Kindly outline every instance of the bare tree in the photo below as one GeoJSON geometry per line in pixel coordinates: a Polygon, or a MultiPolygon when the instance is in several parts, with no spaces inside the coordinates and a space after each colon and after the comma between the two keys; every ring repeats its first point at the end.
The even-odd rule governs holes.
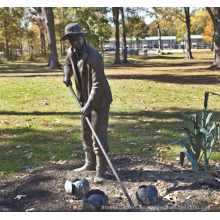
{"type": "Polygon", "coordinates": [[[50,51],[50,69],[54,69],[58,68],[61,69],[61,66],[58,60],[57,50],[56,45],[55,31],[54,24],[54,20],[53,11],[52,7],[44,7],[43,10],[45,17],[47,32],[48,39],[50,51]]]}

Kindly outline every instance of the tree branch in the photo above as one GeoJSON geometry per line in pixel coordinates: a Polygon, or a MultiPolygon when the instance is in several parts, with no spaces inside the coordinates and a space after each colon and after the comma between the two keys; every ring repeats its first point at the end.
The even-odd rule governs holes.
{"type": "Polygon", "coordinates": [[[206,7],[206,8],[210,15],[213,22],[213,27],[214,25],[214,20],[215,22],[214,17],[214,15],[210,7],[206,7]]]}

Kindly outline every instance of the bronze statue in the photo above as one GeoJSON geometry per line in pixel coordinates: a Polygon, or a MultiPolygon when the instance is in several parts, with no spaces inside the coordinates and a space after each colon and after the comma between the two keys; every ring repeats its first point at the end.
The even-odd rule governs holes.
{"type": "Polygon", "coordinates": [[[82,103],[82,107],[81,111],[82,115],[81,119],[82,137],[82,143],[84,148],[86,160],[85,165],[82,167],[74,170],[74,171],[95,170],[97,171],[94,181],[95,183],[102,182],[105,177],[106,172],[107,162],[93,134],[83,115],[87,115],[99,138],[107,154],[109,147],[107,141],[107,129],[109,117],[109,111],[112,100],[113,102],[110,87],[106,79],[104,72],[104,66],[103,59],[100,53],[86,43],[84,36],[87,32],[83,31],[78,23],[70,23],[65,28],[65,35],[59,39],[60,41],[67,40],[67,38],[72,46],[68,49],[63,71],[63,81],[67,86],[72,85],[71,78],[72,74],[74,76],[78,99],[82,103]]]}

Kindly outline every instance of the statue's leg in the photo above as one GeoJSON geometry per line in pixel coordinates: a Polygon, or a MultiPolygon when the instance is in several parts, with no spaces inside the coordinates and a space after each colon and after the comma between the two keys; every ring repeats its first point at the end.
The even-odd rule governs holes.
{"type": "MultiPolygon", "coordinates": [[[[107,140],[107,135],[108,137],[107,130],[109,118],[109,113],[110,105],[107,106],[96,110],[95,110],[91,112],[91,121],[92,125],[104,148],[107,154],[109,147],[107,140]]],[[[97,172],[95,177],[94,182],[99,183],[97,182],[102,182],[106,175],[107,163],[106,159],[98,143],[95,139],[94,135],[92,135],[93,143],[93,149],[96,155],[96,162],[97,162],[96,166],[96,170],[97,172]]]]}
{"type": "MultiPolygon", "coordinates": [[[[87,122],[83,116],[80,117],[82,117],[81,120],[82,139],[83,148],[85,152],[85,160],[86,158],[85,164],[83,167],[75,169],[74,171],[92,170],[95,170],[96,166],[96,156],[93,150],[93,143],[92,136],[92,132],[87,122]]],[[[88,118],[91,119],[91,114],[90,115],[89,113],[88,118]]]]}

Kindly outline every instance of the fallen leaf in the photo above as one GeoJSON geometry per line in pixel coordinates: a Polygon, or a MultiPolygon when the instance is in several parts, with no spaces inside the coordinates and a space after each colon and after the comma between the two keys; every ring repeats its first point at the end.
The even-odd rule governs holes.
{"type": "Polygon", "coordinates": [[[180,157],[176,157],[174,158],[178,161],[180,161],[180,157]]]}
{"type": "Polygon", "coordinates": [[[165,147],[166,150],[170,150],[170,147],[168,146],[165,147]]]}
{"type": "Polygon", "coordinates": [[[160,147],[156,149],[158,150],[156,151],[160,151],[162,148],[162,147],[160,147]]]}
{"type": "Polygon", "coordinates": [[[119,137],[119,135],[112,136],[116,139],[120,138],[119,137]]]}
{"type": "Polygon", "coordinates": [[[32,154],[32,152],[28,153],[27,156],[26,154],[27,158],[31,158],[32,154]]]}
{"type": "Polygon", "coordinates": [[[22,197],[26,197],[26,195],[18,195],[13,199],[18,199],[19,201],[22,197]]]}
{"type": "Polygon", "coordinates": [[[34,172],[34,169],[28,168],[30,167],[25,167],[26,169],[24,170],[30,173],[34,172]]]}
{"type": "Polygon", "coordinates": [[[219,201],[215,201],[214,203],[215,205],[219,205],[220,203],[219,201]]]}
{"type": "Polygon", "coordinates": [[[137,144],[132,142],[128,144],[136,145],[137,144]]]}
{"type": "Polygon", "coordinates": [[[17,178],[24,178],[30,175],[28,174],[18,174],[14,177],[17,178]]]}
{"type": "Polygon", "coordinates": [[[36,209],[34,208],[29,208],[31,209],[26,209],[25,212],[35,211],[34,210],[36,209]]]}
{"type": "Polygon", "coordinates": [[[13,153],[12,152],[12,150],[10,150],[10,151],[5,154],[13,153]]]}
{"type": "Polygon", "coordinates": [[[60,164],[61,165],[66,163],[68,161],[64,160],[66,161],[58,160],[60,161],[55,162],[57,161],[48,161],[51,163],[60,164]]]}
{"type": "Polygon", "coordinates": [[[198,195],[191,195],[187,197],[185,198],[188,199],[196,197],[198,195]]]}
{"type": "Polygon", "coordinates": [[[216,164],[216,162],[212,160],[209,160],[209,165],[211,166],[215,166],[216,164]]]}
{"type": "Polygon", "coordinates": [[[220,181],[220,179],[216,178],[215,178],[219,183],[220,181]]]}
{"type": "Polygon", "coordinates": [[[73,130],[71,129],[70,129],[66,132],[71,132],[73,130]]]}
{"type": "Polygon", "coordinates": [[[174,195],[178,195],[180,193],[178,191],[174,191],[173,193],[174,195]]]}
{"type": "Polygon", "coordinates": [[[59,124],[62,122],[58,119],[55,119],[55,121],[59,124]]]}
{"type": "Polygon", "coordinates": [[[215,163],[215,167],[218,169],[220,169],[220,164],[219,163],[215,163]]]}
{"type": "Polygon", "coordinates": [[[1,184],[0,187],[4,187],[8,186],[8,184],[1,184]]]}
{"type": "Polygon", "coordinates": [[[74,203],[74,200],[72,199],[66,200],[70,203],[74,203]]]}
{"type": "Polygon", "coordinates": [[[130,151],[130,149],[128,148],[126,148],[125,151],[130,151]]]}
{"type": "MultiPolygon", "coordinates": [[[[26,119],[26,121],[32,121],[32,119],[26,119]]],[[[15,122],[16,123],[19,121],[15,122]]]]}
{"type": "Polygon", "coordinates": [[[163,187],[167,184],[165,183],[167,182],[163,181],[158,180],[156,184],[157,185],[159,185],[163,187]]]}
{"type": "Polygon", "coordinates": [[[143,170],[143,168],[139,166],[131,168],[131,170],[143,170]]]}
{"type": "Polygon", "coordinates": [[[163,137],[163,135],[158,136],[160,135],[156,136],[154,136],[153,139],[158,139],[163,137]]]}
{"type": "Polygon", "coordinates": [[[168,194],[162,198],[165,198],[163,199],[171,200],[173,198],[168,194]]]}
{"type": "Polygon", "coordinates": [[[172,161],[167,162],[172,165],[173,164],[175,163],[172,161]]]}
{"type": "Polygon", "coordinates": [[[17,145],[16,148],[20,148],[21,147],[19,143],[18,147],[17,145]]]}
{"type": "Polygon", "coordinates": [[[47,123],[49,122],[44,119],[43,121],[46,123],[47,123]]]}
{"type": "Polygon", "coordinates": [[[165,196],[167,194],[167,190],[163,190],[159,189],[158,191],[160,196],[165,196]]]}

